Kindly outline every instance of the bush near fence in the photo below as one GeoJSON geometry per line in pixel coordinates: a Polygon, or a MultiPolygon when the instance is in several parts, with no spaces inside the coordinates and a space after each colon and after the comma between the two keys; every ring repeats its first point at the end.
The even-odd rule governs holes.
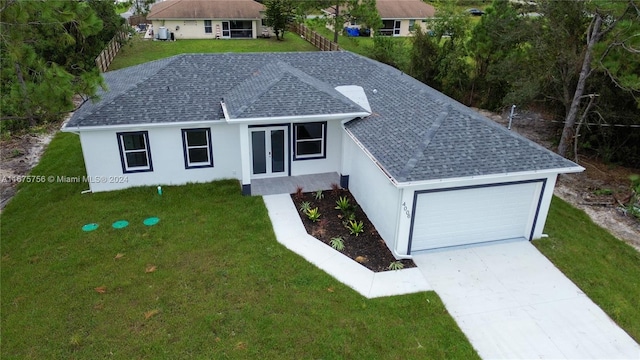
{"type": "Polygon", "coordinates": [[[293,24],[290,30],[302,36],[303,38],[322,51],[339,51],[341,50],[337,43],[334,42],[321,35],[315,31],[310,29],[302,24],[293,24]]]}

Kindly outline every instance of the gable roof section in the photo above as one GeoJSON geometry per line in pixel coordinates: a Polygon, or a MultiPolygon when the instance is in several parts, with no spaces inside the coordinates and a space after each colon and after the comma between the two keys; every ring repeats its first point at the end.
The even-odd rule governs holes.
{"type": "Polygon", "coordinates": [[[296,116],[363,113],[367,111],[327,84],[281,61],[275,61],[267,64],[253,73],[246,79],[223,96],[223,101],[226,106],[229,117],[233,119],[296,116]]]}
{"type": "Polygon", "coordinates": [[[166,0],[153,5],[147,17],[150,20],[179,19],[261,19],[261,12],[265,10],[264,5],[252,0],[166,0]]]}
{"type": "Polygon", "coordinates": [[[384,19],[421,19],[430,18],[435,16],[435,9],[433,6],[426,3],[421,0],[376,0],[376,7],[381,18],[384,19]]]}
{"type": "Polygon", "coordinates": [[[130,124],[177,123],[193,121],[221,122],[224,118],[219,101],[225,98],[235,116],[271,116],[270,109],[279,108],[282,114],[293,109],[311,113],[340,107],[343,112],[362,109],[342,95],[336,95],[336,87],[353,85],[362,87],[371,108],[371,115],[349,121],[344,125],[348,134],[366,150],[395,182],[400,183],[559,169],[563,172],[582,170],[579,166],[503,127],[441,93],[389,66],[349,52],[307,52],[303,53],[241,53],[181,55],[103,74],[109,89],[97,103],[85,103],[73,116],[64,131],[82,131],[91,127],[130,124]]]}

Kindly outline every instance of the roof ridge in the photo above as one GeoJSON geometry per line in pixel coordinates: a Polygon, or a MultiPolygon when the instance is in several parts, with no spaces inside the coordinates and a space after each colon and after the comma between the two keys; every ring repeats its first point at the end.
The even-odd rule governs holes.
{"type": "Polygon", "coordinates": [[[275,60],[269,62],[262,67],[254,71],[242,81],[227,92],[222,98],[226,105],[231,117],[237,117],[259,100],[266,93],[277,84],[282,81],[285,76],[289,74],[299,81],[314,88],[323,93],[347,105],[356,107],[358,110],[367,111],[361,106],[342,94],[330,85],[281,60],[275,60]],[[249,99],[243,99],[242,105],[236,108],[233,105],[234,98],[238,92],[244,94],[249,93],[249,99]],[[259,76],[265,79],[264,83],[255,84],[255,82],[260,80],[259,76]]]}
{"type": "Polygon", "coordinates": [[[436,119],[427,130],[423,136],[423,140],[420,143],[414,154],[407,162],[400,172],[397,180],[401,182],[405,180],[421,158],[424,157],[424,152],[433,139],[444,122],[448,117],[451,110],[451,104],[446,104],[436,119]]]}
{"type": "Polygon", "coordinates": [[[312,86],[337,100],[349,105],[353,106],[354,105],[363,110],[367,112],[368,111],[358,104],[356,103],[327,83],[300,70],[294,67],[289,65],[287,71],[291,73],[299,79],[307,84],[312,86]]]}
{"type": "Polygon", "coordinates": [[[275,61],[270,61],[260,68],[254,71],[226,93],[222,97],[223,102],[227,105],[227,109],[232,113],[228,114],[233,117],[236,117],[246,110],[251,105],[257,101],[270,89],[282,79],[284,72],[281,65],[282,61],[277,60],[275,61]],[[244,101],[242,105],[239,108],[235,109],[230,108],[228,102],[235,93],[245,91],[247,87],[255,92],[250,99],[244,101]],[[260,86],[252,86],[251,81],[259,77],[266,79],[266,84],[260,84],[260,86]]]}

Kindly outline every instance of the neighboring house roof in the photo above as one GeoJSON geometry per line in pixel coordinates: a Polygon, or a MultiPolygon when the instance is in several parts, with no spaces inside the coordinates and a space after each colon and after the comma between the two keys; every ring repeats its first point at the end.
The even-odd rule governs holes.
{"type": "Polygon", "coordinates": [[[224,122],[221,100],[229,104],[230,112],[239,117],[270,116],[274,114],[303,114],[331,111],[335,113],[364,112],[359,106],[331,89],[341,86],[355,85],[363,88],[371,108],[371,115],[349,121],[344,125],[348,132],[397,183],[557,169],[577,169],[577,165],[501,126],[452,99],[392,67],[349,52],[306,52],[302,53],[238,53],[181,55],[103,74],[110,91],[102,94],[102,101],[85,103],[73,116],[66,126],[66,131],[82,131],[84,127],[135,124],[204,121],[224,122]]]}
{"type": "Polygon", "coordinates": [[[435,16],[435,8],[431,5],[427,4],[421,0],[376,0],[376,7],[381,18],[384,19],[423,19],[433,17],[435,16]]]}
{"type": "Polygon", "coordinates": [[[264,5],[252,0],[167,0],[153,5],[147,17],[150,20],[179,19],[262,19],[261,13],[265,10],[264,5]]]}
{"type": "MultiPolygon", "coordinates": [[[[436,10],[433,6],[426,3],[421,0],[376,0],[376,8],[382,20],[403,19],[424,19],[434,17],[436,10]]],[[[333,15],[335,12],[335,8],[327,8],[322,11],[329,15],[333,15]]],[[[340,13],[343,14],[347,10],[346,5],[340,7],[340,13]]]]}

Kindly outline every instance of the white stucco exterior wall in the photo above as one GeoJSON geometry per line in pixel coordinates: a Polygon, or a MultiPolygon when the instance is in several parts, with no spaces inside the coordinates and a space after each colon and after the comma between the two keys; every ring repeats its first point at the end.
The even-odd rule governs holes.
{"type": "Polygon", "coordinates": [[[345,133],[343,145],[345,159],[342,174],[349,175],[349,189],[365,213],[389,248],[393,249],[396,237],[396,228],[400,211],[399,207],[400,191],[391,183],[387,177],[349,136],[345,133]]]}
{"type": "MultiPolygon", "coordinates": [[[[212,33],[205,33],[205,20],[211,20],[209,19],[190,19],[186,20],[153,20],[152,22],[154,33],[154,39],[160,27],[165,27],[174,34],[176,40],[183,39],[216,39],[216,25],[220,30],[220,37],[223,38],[222,29],[222,24],[223,20],[212,20],[212,33]]],[[[262,32],[261,20],[241,20],[244,21],[252,21],[252,38],[257,38],[262,32]]]]}
{"type": "MultiPolygon", "coordinates": [[[[292,160],[291,165],[291,175],[294,176],[312,174],[331,172],[339,172],[341,167],[342,145],[342,125],[339,120],[327,121],[326,132],[326,150],[325,148],[326,157],[321,159],[296,160],[292,160]]],[[[294,154],[294,148],[295,144],[293,142],[294,138],[293,133],[290,137],[291,141],[289,154],[294,154]]],[[[294,123],[289,130],[294,131],[294,123]]]]}
{"type": "MultiPolygon", "coordinates": [[[[410,29],[410,24],[412,19],[383,19],[393,21],[397,20],[401,22],[400,29],[400,35],[392,35],[395,36],[404,37],[413,36],[413,32],[410,29]]],[[[424,19],[414,19],[414,27],[420,27],[423,32],[429,31],[428,30],[427,22],[423,22],[424,19]]],[[[360,25],[351,25],[350,22],[346,22],[343,24],[343,28],[357,28],[359,29],[363,27],[360,25]]],[[[329,22],[328,22],[325,27],[333,31],[333,26],[329,22]]],[[[374,33],[371,33],[370,37],[374,37],[374,33]]]]}
{"type": "Polygon", "coordinates": [[[185,169],[185,164],[181,128],[201,128],[205,126],[173,127],[158,127],[121,130],[85,131],[81,132],[80,136],[87,174],[91,179],[104,178],[108,180],[90,183],[90,189],[94,192],[115,190],[137,186],[172,185],[180,185],[192,182],[205,182],[227,178],[241,179],[242,175],[240,156],[238,126],[222,125],[224,126],[211,126],[211,132],[213,167],[185,169]],[[153,167],[153,171],[133,173],[124,173],[122,168],[120,152],[116,132],[148,131],[149,145],[153,167]],[[108,181],[114,177],[124,178],[126,181],[108,181]]]}

